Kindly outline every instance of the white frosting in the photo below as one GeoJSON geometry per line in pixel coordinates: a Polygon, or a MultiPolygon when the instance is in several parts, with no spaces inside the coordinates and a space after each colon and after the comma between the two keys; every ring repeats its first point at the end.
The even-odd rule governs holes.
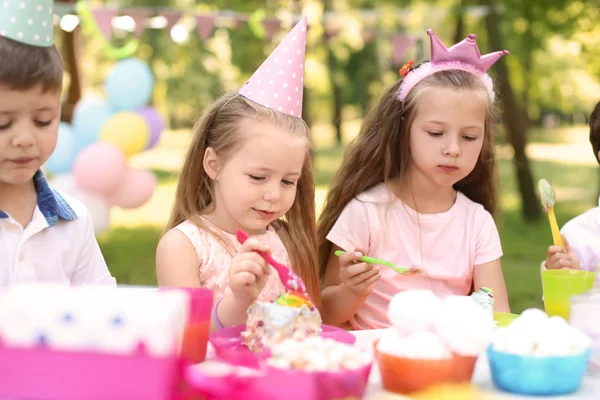
{"type": "Polygon", "coordinates": [[[489,345],[494,327],[493,315],[468,296],[450,296],[442,300],[435,296],[431,291],[423,290],[403,291],[394,296],[390,302],[388,310],[388,318],[395,329],[390,330],[380,339],[378,350],[384,353],[404,357],[420,359],[438,359],[450,357],[455,354],[466,356],[477,356],[489,345]]]}
{"type": "Polygon", "coordinates": [[[489,313],[470,298],[465,296],[449,296],[442,303],[439,315],[434,325],[435,332],[443,339],[452,352],[465,356],[476,356],[483,351],[490,343],[494,326],[494,322],[493,318],[489,313]]]}
{"type": "Polygon", "coordinates": [[[288,369],[298,369],[308,371],[336,371],[352,369],[356,369],[367,365],[372,362],[372,356],[370,352],[366,352],[358,348],[327,338],[323,338],[319,336],[314,336],[303,340],[287,339],[276,345],[271,348],[272,356],[268,361],[269,365],[279,368],[288,369]]]}
{"type": "Polygon", "coordinates": [[[426,290],[412,290],[401,292],[395,295],[391,300],[388,307],[388,319],[392,325],[402,332],[406,333],[410,333],[421,330],[430,330],[439,313],[441,304],[441,300],[430,291],[426,290]]]}
{"type": "Polygon", "coordinates": [[[542,356],[563,356],[579,354],[591,347],[592,341],[587,335],[570,325],[561,317],[548,317],[543,311],[536,309],[527,309],[510,326],[497,329],[492,340],[493,347],[498,351],[515,354],[542,356]]]}
{"type": "Polygon", "coordinates": [[[429,331],[416,331],[404,337],[399,331],[393,329],[386,332],[380,339],[377,348],[379,352],[393,355],[399,357],[418,359],[442,359],[451,358],[452,354],[450,350],[438,335],[429,331]]]}

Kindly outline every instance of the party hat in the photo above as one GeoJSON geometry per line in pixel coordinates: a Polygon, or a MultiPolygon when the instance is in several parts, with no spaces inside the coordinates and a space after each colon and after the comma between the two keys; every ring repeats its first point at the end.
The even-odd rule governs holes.
{"type": "Polygon", "coordinates": [[[306,37],[307,21],[306,16],[302,18],[277,47],[250,78],[246,84],[240,89],[239,93],[250,100],[269,108],[298,118],[302,118],[302,107],[306,37]]]}
{"type": "Polygon", "coordinates": [[[30,45],[44,47],[48,47],[54,45],[53,22],[53,0],[0,0],[0,35],[30,45]]]}

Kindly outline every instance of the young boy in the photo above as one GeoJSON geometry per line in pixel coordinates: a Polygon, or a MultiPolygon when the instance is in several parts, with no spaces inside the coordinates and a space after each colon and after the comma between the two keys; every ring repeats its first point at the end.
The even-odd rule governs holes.
{"type": "Polygon", "coordinates": [[[53,42],[53,25],[52,0],[3,0],[0,4],[0,288],[14,283],[35,281],[58,282],[72,285],[95,284],[116,284],[108,270],[95,238],[91,216],[85,207],[77,201],[61,194],[49,186],[41,169],[56,147],[61,110],[61,94],[63,74],[62,58],[53,42]]]}
{"type": "MultiPolygon", "coordinates": [[[[550,269],[570,268],[575,269],[582,269],[596,272],[597,276],[597,283],[600,282],[600,241],[600,198],[599,201],[599,206],[591,209],[581,215],[576,217],[564,225],[561,232],[565,241],[566,249],[559,246],[550,246],[548,250],[547,257],[545,261],[545,268],[550,269]]],[[[600,102],[598,102],[593,111],[590,118],[590,134],[589,138],[595,156],[600,164],[600,102]]]]}

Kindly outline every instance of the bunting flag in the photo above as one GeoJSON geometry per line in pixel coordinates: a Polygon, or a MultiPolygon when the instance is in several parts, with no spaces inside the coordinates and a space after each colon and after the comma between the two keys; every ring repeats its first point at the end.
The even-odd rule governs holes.
{"type": "Polygon", "coordinates": [[[371,29],[363,29],[362,35],[365,42],[370,42],[374,40],[376,38],[377,34],[375,30],[371,29]]]}
{"type": "MultiPolygon", "coordinates": [[[[265,17],[264,10],[258,10],[251,14],[237,12],[226,10],[216,12],[204,13],[191,13],[190,17],[195,20],[197,34],[201,40],[209,39],[217,26],[217,20],[221,26],[226,26],[236,30],[246,24],[255,26],[260,32],[260,36],[264,36],[269,42],[281,27],[282,21],[275,17],[265,17]],[[252,15],[261,14],[253,21],[252,15]]],[[[182,10],[165,9],[149,6],[147,7],[132,7],[121,10],[99,7],[92,9],[91,12],[103,36],[110,42],[112,35],[112,20],[121,13],[130,16],[135,22],[134,36],[140,37],[148,25],[148,19],[155,15],[160,15],[166,19],[166,29],[171,30],[184,15],[190,15],[182,10]]],[[[386,34],[384,40],[389,40],[393,48],[393,63],[397,66],[401,65],[408,49],[418,43],[418,39],[399,33],[394,33],[388,38],[386,34]]],[[[360,33],[366,42],[373,41],[382,34],[375,25],[378,19],[370,14],[363,18],[365,25],[360,33]]],[[[323,22],[325,39],[331,40],[340,34],[341,30],[337,19],[328,16],[323,22]]],[[[55,1],[55,12],[59,17],[68,13],[76,13],[75,4],[55,1]]]]}
{"type": "Polygon", "coordinates": [[[233,17],[232,17],[234,21],[234,28],[237,29],[244,25],[248,22],[248,16],[246,15],[241,14],[233,17]]]}
{"type": "Polygon", "coordinates": [[[334,26],[329,24],[326,24],[324,28],[324,32],[326,40],[330,40],[334,38],[340,34],[342,29],[338,26],[334,26]]]}
{"type": "Polygon", "coordinates": [[[183,13],[179,11],[175,11],[170,10],[166,11],[161,11],[159,14],[167,19],[167,24],[166,28],[169,32],[173,27],[181,18],[183,14],[183,13]]]}
{"type": "Polygon", "coordinates": [[[134,34],[138,37],[140,37],[144,31],[146,26],[146,20],[150,17],[151,13],[150,9],[140,8],[133,9],[128,9],[123,12],[128,15],[133,19],[135,23],[135,27],[134,34]]]}
{"type": "Polygon", "coordinates": [[[110,9],[102,8],[97,8],[91,10],[93,16],[99,28],[107,41],[110,41],[112,37],[112,19],[118,15],[118,11],[110,9]]]}
{"type": "Polygon", "coordinates": [[[407,50],[416,43],[416,39],[412,37],[407,36],[403,34],[396,33],[391,35],[391,40],[393,48],[393,66],[400,66],[403,62],[404,56],[407,50]]]}
{"type": "Polygon", "coordinates": [[[275,18],[266,18],[262,20],[262,25],[264,29],[266,39],[271,40],[273,36],[280,28],[281,22],[279,19],[275,18]]]}
{"type": "Polygon", "coordinates": [[[207,40],[212,34],[215,28],[216,19],[216,15],[203,15],[199,14],[195,16],[196,26],[196,30],[201,40],[207,40]]]}

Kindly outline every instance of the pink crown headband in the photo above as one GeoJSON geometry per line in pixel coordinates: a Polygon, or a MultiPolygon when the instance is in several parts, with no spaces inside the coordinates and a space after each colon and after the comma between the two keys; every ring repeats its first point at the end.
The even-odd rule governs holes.
{"type": "Polygon", "coordinates": [[[509,54],[508,50],[497,51],[482,56],[476,43],[476,34],[469,34],[467,38],[449,48],[447,48],[435,34],[433,29],[429,29],[427,32],[430,37],[431,49],[431,60],[421,65],[415,69],[407,72],[400,86],[397,97],[400,101],[404,101],[410,91],[423,79],[437,72],[445,70],[462,70],[473,74],[480,78],[488,92],[491,101],[494,102],[495,96],[492,80],[486,71],[504,55],[509,54]]]}

